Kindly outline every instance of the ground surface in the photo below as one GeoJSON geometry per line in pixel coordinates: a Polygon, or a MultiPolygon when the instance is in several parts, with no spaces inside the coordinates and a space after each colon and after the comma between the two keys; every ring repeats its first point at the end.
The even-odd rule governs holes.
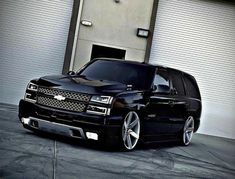
{"type": "Polygon", "coordinates": [[[144,178],[213,178],[235,178],[235,140],[231,140],[227,139],[196,134],[191,145],[187,147],[182,147],[170,144],[146,145],[138,148],[132,152],[110,151],[103,148],[95,143],[79,142],[75,140],[71,140],[57,136],[47,135],[37,135],[23,128],[19,122],[17,115],[17,106],[0,104],[0,178],[59,178],[63,179],[68,178],[144,178]]]}

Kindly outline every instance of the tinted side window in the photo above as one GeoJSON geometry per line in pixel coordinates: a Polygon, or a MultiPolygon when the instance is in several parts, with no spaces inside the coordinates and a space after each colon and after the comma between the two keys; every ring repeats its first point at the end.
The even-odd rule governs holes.
{"type": "Polygon", "coordinates": [[[194,79],[190,76],[185,74],[184,77],[185,84],[187,93],[188,96],[194,98],[200,99],[200,94],[196,83],[194,79]]]}
{"type": "Polygon", "coordinates": [[[157,69],[157,70],[154,80],[154,85],[164,85],[169,87],[170,89],[170,85],[169,76],[167,70],[163,69],[157,69]]]}
{"type": "Polygon", "coordinates": [[[172,81],[173,89],[175,89],[177,93],[177,95],[181,96],[185,95],[184,86],[183,79],[182,81],[182,76],[181,72],[176,71],[172,70],[169,72],[171,73],[171,77],[172,81]]]}

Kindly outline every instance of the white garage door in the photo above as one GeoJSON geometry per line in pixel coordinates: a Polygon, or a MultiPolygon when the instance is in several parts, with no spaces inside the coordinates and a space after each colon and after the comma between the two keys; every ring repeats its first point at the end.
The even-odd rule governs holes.
{"type": "Polygon", "coordinates": [[[158,9],[150,58],[150,63],[156,63],[161,64],[182,70],[192,74],[198,82],[203,101],[202,122],[199,132],[218,136],[222,136],[231,138],[235,138],[235,51],[235,5],[225,1],[191,0],[160,0],[158,9]]]}
{"type": "Polygon", "coordinates": [[[0,3],[0,102],[5,103],[17,104],[20,98],[22,98],[27,84],[30,79],[39,77],[43,75],[52,74],[61,74],[64,60],[64,56],[67,42],[68,33],[70,22],[73,3],[73,0],[59,1],[51,1],[19,0],[15,1],[9,0],[2,0],[0,3]]]}

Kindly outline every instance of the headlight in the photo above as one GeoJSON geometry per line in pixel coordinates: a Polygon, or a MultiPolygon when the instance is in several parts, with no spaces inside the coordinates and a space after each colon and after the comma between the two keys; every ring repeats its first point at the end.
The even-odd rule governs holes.
{"type": "Polygon", "coordinates": [[[29,90],[36,91],[38,90],[38,85],[34,84],[30,82],[28,85],[27,89],[29,90]]]}
{"type": "Polygon", "coordinates": [[[107,104],[111,104],[113,97],[109,96],[92,96],[91,101],[94,102],[102,103],[107,104]]]}
{"type": "Polygon", "coordinates": [[[36,93],[38,89],[38,85],[34,84],[35,83],[30,82],[27,86],[26,92],[24,98],[25,100],[30,102],[35,103],[36,101],[36,93]]]}

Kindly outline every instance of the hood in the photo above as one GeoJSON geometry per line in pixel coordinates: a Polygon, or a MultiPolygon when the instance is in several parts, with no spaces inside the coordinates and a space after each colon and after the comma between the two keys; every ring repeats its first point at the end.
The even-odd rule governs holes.
{"type": "Polygon", "coordinates": [[[38,85],[55,88],[65,90],[75,91],[77,92],[93,94],[100,94],[100,93],[109,95],[119,93],[127,90],[127,85],[118,82],[98,80],[89,79],[83,76],[74,76],[64,75],[61,75],[57,76],[48,76],[42,77],[37,81],[38,85]]]}

